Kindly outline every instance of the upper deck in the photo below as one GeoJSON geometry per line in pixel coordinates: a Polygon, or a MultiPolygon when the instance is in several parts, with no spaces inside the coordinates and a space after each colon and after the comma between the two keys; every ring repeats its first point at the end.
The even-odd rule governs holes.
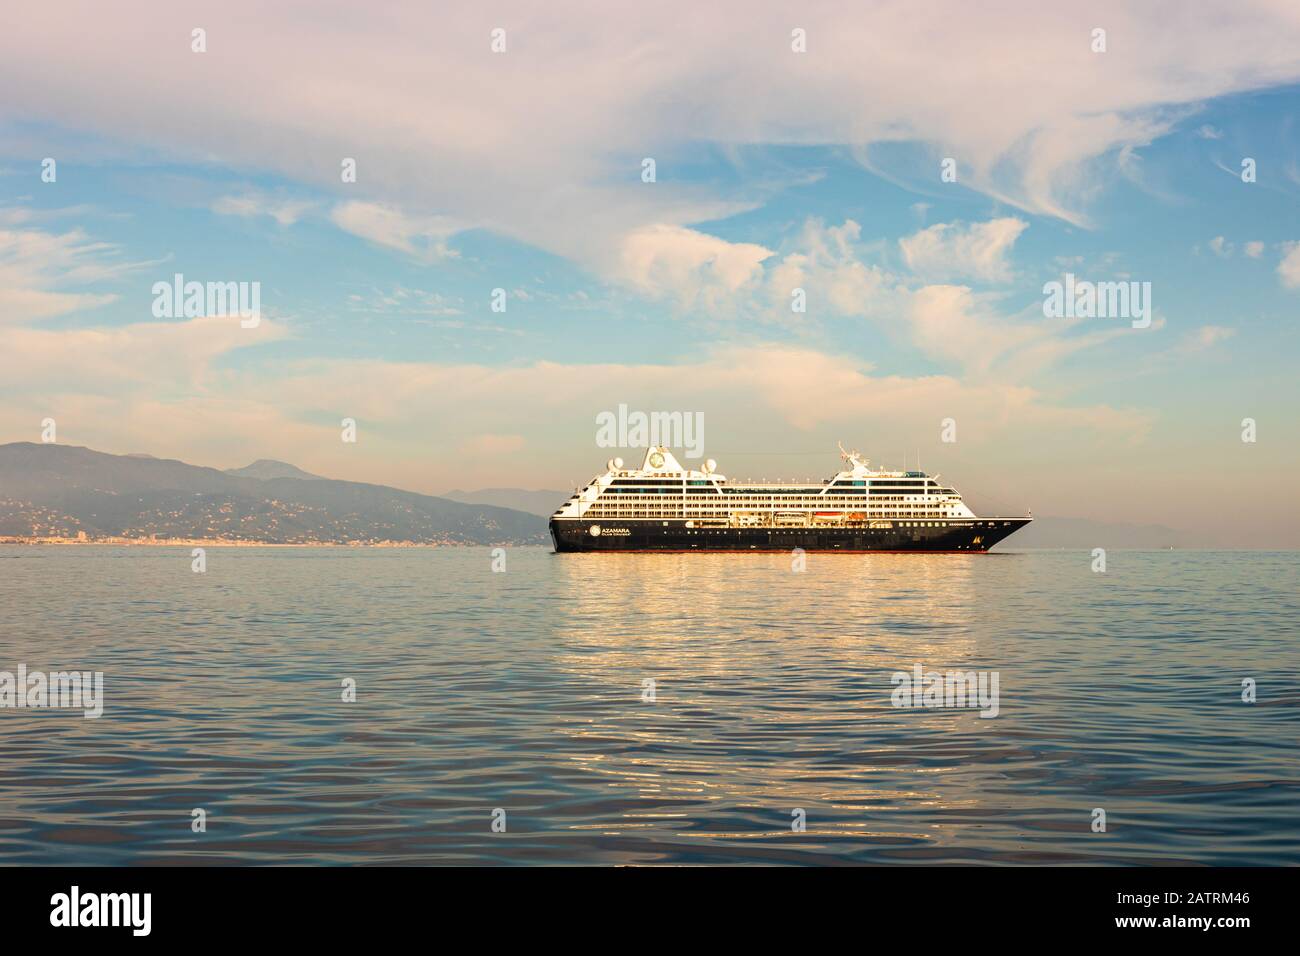
{"type": "Polygon", "coordinates": [[[821,482],[775,482],[744,480],[731,481],[716,471],[716,464],[710,459],[699,469],[684,468],[666,447],[648,448],[642,467],[627,470],[620,459],[611,459],[605,471],[575,493],[553,516],[558,519],[726,519],[741,515],[774,515],[782,512],[867,519],[918,518],[962,519],[975,517],[956,490],[924,472],[875,470],[857,452],[840,451],[850,467],[821,482]]]}

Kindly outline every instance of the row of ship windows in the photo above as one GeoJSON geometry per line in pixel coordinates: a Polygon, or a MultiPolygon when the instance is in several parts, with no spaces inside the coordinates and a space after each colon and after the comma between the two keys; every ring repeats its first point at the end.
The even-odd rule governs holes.
{"type": "MultiPolygon", "coordinates": [[[[787,503],[752,503],[738,507],[726,504],[688,504],[625,502],[596,502],[587,511],[613,510],[662,511],[666,513],[725,513],[742,510],[775,511],[786,510],[811,511],[806,504],[794,505],[787,503]]],[[[843,510],[850,512],[874,513],[904,510],[934,510],[957,509],[959,502],[915,502],[874,503],[868,507],[862,506],[852,507],[843,505],[843,510]]]]}
{"type": "Polygon", "coordinates": [[[635,508],[659,508],[665,510],[800,510],[817,511],[834,510],[857,511],[904,508],[953,508],[962,506],[962,499],[946,499],[926,498],[899,499],[873,499],[868,502],[823,501],[811,502],[792,499],[726,501],[636,500],[612,500],[604,499],[591,503],[588,507],[635,508]]]}
{"type": "MultiPolygon", "coordinates": [[[[921,487],[939,485],[936,479],[917,479],[885,477],[869,480],[819,482],[813,481],[787,481],[761,482],[755,485],[749,485],[738,479],[698,478],[673,477],[670,473],[669,477],[624,477],[614,479],[605,487],[649,486],[684,486],[726,488],[737,490],[764,490],[774,485],[818,490],[829,487],[837,489],[886,486],[921,487]]],[[[600,482],[591,482],[588,487],[600,482]]]]}
{"type": "MultiPolygon", "coordinates": [[[[794,507],[779,504],[732,507],[725,505],[674,506],[668,505],[620,503],[597,503],[589,507],[586,513],[597,511],[660,511],[666,513],[692,513],[724,514],[736,511],[792,511],[807,512],[811,510],[806,507],[794,507]]],[[[931,511],[942,512],[956,509],[958,504],[928,503],[919,502],[905,503],[875,504],[869,507],[843,508],[847,513],[884,513],[902,511],[931,511]]]]}
{"type": "Polygon", "coordinates": [[[722,512],[740,510],[782,510],[821,511],[832,508],[849,512],[924,508],[929,509],[955,508],[961,505],[960,501],[917,500],[913,501],[899,501],[843,504],[831,503],[812,505],[806,502],[736,502],[732,503],[708,502],[602,501],[591,503],[590,508],[630,509],[645,510],[722,512]]]}
{"type": "Polygon", "coordinates": [[[600,493],[604,496],[637,495],[706,496],[731,498],[753,496],[794,496],[806,498],[875,496],[893,494],[935,495],[956,493],[954,489],[935,486],[928,488],[836,488],[829,490],[808,489],[752,490],[701,488],[676,486],[671,488],[657,488],[613,487],[605,489],[600,493]]]}
{"type": "MultiPolygon", "coordinates": [[[[687,481],[656,479],[625,479],[613,481],[609,487],[616,488],[641,487],[675,487],[706,488],[730,491],[764,493],[766,489],[738,485],[725,487],[706,480],[691,480],[687,481]]],[[[870,488],[895,487],[919,489],[938,487],[936,482],[896,480],[880,480],[871,482],[870,488]]],[[[826,486],[838,491],[853,491],[869,487],[865,481],[830,485],[806,485],[808,493],[820,493],[826,486]]]]}
{"type": "MultiPolygon", "coordinates": [[[[802,527],[777,527],[764,529],[746,528],[707,529],[696,530],[687,529],[687,534],[724,534],[733,531],[741,531],[764,530],[774,533],[806,533],[810,529],[802,527]]],[[[950,527],[948,522],[896,522],[895,527],[901,528],[924,527],[950,527]]],[[[967,524],[954,524],[955,527],[971,527],[967,524]]],[[[866,530],[890,530],[888,529],[865,529],[866,530]]],[[[864,529],[849,529],[860,531],[864,529]]]]}
{"type": "MultiPolygon", "coordinates": [[[[856,502],[862,496],[846,496],[840,493],[810,495],[794,493],[768,494],[734,494],[728,493],[718,497],[708,493],[709,498],[721,497],[731,501],[757,501],[763,499],[785,498],[789,500],[807,501],[810,497],[823,501],[835,501],[840,498],[854,498],[856,502]]],[[[650,498],[656,501],[681,501],[681,494],[661,494],[656,490],[651,489],[641,493],[636,490],[623,490],[623,492],[605,492],[600,498],[616,499],[650,498]]],[[[873,491],[870,495],[871,501],[887,501],[900,498],[939,498],[957,493],[946,488],[931,494],[887,494],[873,491]]],[[[692,492],[685,497],[694,499],[696,495],[692,492]]]]}
{"type": "MultiPolygon", "coordinates": [[[[602,511],[589,511],[583,516],[589,519],[632,518],[659,518],[663,517],[678,518],[685,517],[681,515],[666,515],[662,512],[602,511]]],[[[891,512],[887,513],[872,513],[868,518],[873,520],[878,519],[890,520],[908,518],[945,518],[958,516],[935,512],[908,512],[898,513],[891,512]]],[[[724,513],[691,513],[689,517],[706,518],[714,518],[729,517],[724,513]]]]}
{"type": "MultiPolygon", "coordinates": [[[[801,514],[813,514],[813,512],[791,509],[774,509],[747,511],[743,510],[733,511],[726,509],[601,508],[596,507],[581,513],[585,516],[594,517],[603,514],[617,514],[660,515],[664,517],[683,516],[725,516],[744,513],[753,514],[777,514],[791,512],[801,514]]],[[[844,513],[846,516],[857,515],[876,517],[916,517],[933,516],[940,517],[957,516],[962,513],[957,509],[909,507],[868,509],[857,512],[844,513]]],[[[824,517],[834,516],[823,514],[824,517]]]]}
{"type": "Polygon", "coordinates": [[[689,495],[719,495],[730,497],[759,495],[764,496],[778,495],[808,497],[877,495],[884,494],[934,494],[954,493],[952,489],[931,486],[927,489],[922,487],[834,488],[828,491],[817,489],[800,490],[796,489],[781,489],[780,491],[691,487],[677,485],[671,488],[653,487],[609,487],[602,494],[613,496],[628,494],[662,494],[671,492],[674,496],[689,495]]]}

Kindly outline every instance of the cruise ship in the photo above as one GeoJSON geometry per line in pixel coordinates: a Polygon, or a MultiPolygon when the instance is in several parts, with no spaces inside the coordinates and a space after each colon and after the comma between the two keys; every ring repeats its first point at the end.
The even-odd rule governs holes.
{"type": "Polygon", "coordinates": [[[666,447],[649,447],[640,468],[626,469],[621,458],[610,459],[605,471],[579,490],[552,515],[549,527],[557,552],[628,551],[755,551],[924,552],[983,553],[1032,520],[1031,516],[981,517],[972,512],[952,486],[922,471],[872,470],[867,459],[839,447],[847,469],[820,483],[733,482],[717,472],[714,460],[705,461],[700,470],[685,469],[666,447]]]}

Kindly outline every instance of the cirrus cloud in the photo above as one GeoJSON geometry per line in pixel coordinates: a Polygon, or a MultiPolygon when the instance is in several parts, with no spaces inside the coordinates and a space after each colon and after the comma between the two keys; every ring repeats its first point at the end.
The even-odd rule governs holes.
{"type": "Polygon", "coordinates": [[[809,52],[792,53],[788,5],[770,0],[735,7],[671,0],[650,10],[616,5],[502,3],[487,14],[473,5],[386,4],[382,18],[340,0],[315,4],[308,18],[299,9],[239,0],[204,10],[209,51],[197,56],[188,47],[193,15],[184,8],[74,1],[56,6],[29,4],[13,10],[0,37],[0,84],[24,94],[0,101],[0,122],[57,122],[80,135],[97,132],[113,150],[257,170],[315,188],[342,201],[334,222],[372,241],[422,260],[443,256],[457,224],[491,229],[600,271],[625,268],[624,259],[608,254],[647,229],[695,226],[763,198],[745,187],[688,188],[674,179],[676,163],[702,142],[732,151],[774,145],[846,145],[871,164],[871,147],[906,141],[957,159],[961,183],[1026,211],[1083,223],[1096,192],[1136,150],[1163,135],[1208,98],[1300,81],[1300,9],[1286,0],[1246,0],[1216,9],[1214,31],[1161,5],[1098,0],[1084,17],[1065,7],[1020,0],[990,8],[953,2],[922,16],[908,0],[883,0],[866,8],[849,0],[831,0],[799,13],[809,52]],[[661,181],[649,187],[638,179],[640,157],[657,156],[661,181]],[[1109,52],[1091,52],[1091,29],[1107,24],[1109,52]],[[509,53],[492,54],[488,31],[506,29],[509,53]],[[357,160],[357,183],[340,184],[341,159],[357,160]]]}
{"type": "Polygon", "coordinates": [[[1013,277],[1007,256],[1019,235],[1028,227],[1028,223],[1018,218],[1004,217],[985,222],[970,224],[936,224],[898,241],[907,266],[918,274],[939,279],[965,278],[990,283],[1007,282],[1013,277]]]}

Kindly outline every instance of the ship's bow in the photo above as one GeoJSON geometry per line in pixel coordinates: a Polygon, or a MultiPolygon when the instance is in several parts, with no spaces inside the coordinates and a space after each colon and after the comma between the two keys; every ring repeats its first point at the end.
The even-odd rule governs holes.
{"type": "Polygon", "coordinates": [[[982,547],[987,551],[1030,523],[1033,518],[1027,517],[1015,517],[986,519],[986,527],[982,533],[982,547]]]}

